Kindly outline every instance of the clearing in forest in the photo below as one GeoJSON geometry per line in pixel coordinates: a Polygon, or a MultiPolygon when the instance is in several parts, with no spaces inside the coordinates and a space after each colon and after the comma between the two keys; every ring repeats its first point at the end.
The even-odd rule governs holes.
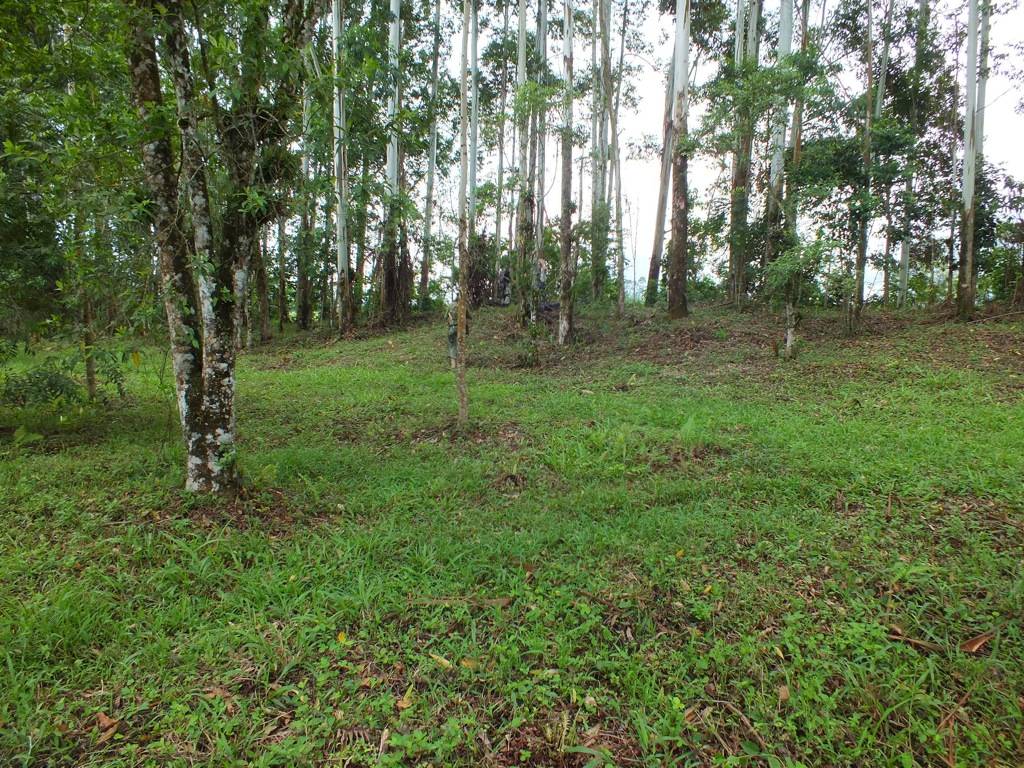
{"type": "Polygon", "coordinates": [[[869,316],[859,338],[843,339],[834,316],[807,317],[798,359],[784,362],[773,355],[777,318],[706,310],[668,328],[637,309],[618,322],[584,314],[579,344],[565,351],[516,327],[507,311],[486,310],[471,318],[468,351],[471,428],[458,432],[443,322],[346,342],[290,336],[239,359],[239,460],[249,488],[233,503],[191,499],[181,493],[182,450],[168,368],[161,349],[146,353],[128,381],[131,401],[59,420],[46,414],[0,414],[0,763],[7,765],[280,765],[795,765],[846,766],[1019,765],[1024,759],[1024,450],[1024,324],[1015,318],[960,325],[896,316],[869,316]],[[18,426],[40,439],[14,440],[18,426]]]}

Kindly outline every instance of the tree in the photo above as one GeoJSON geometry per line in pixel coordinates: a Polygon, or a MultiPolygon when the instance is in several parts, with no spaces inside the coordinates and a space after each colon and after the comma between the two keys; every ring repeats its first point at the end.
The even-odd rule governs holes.
{"type": "Polygon", "coordinates": [[[676,14],[674,68],[673,82],[675,91],[673,113],[675,145],[673,161],[672,226],[671,254],[668,278],[668,312],[670,318],[679,318],[688,314],[686,286],[688,235],[687,149],[687,116],[689,104],[689,93],[690,0],[676,0],[676,14]]]}
{"type": "MultiPolygon", "coordinates": [[[[205,492],[231,492],[238,486],[234,401],[234,334],[243,272],[261,226],[272,214],[269,208],[253,208],[252,193],[272,187],[281,170],[263,166],[264,153],[281,152],[288,138],[282,118],[294,105],[297,89],[294,57],[311,35],[315,15],[305,3],[290,3],[273,28],[267,6],[243,19],[236,55],[236,75],[225,95],[210,76],[203,98],[214,110],[201,110],[192,69],[184,12],[181,2],[156,3],[151,0],[138,0],[132,18],[130,64],[133,94],[144,136],[142,160],[150,198],[170,336],[180,418],[186,446],[186,489],[205,492]],[[168,120],[157,57],[158,38],[175,95],[174,120],[168,120]],[[222,174],[208,163],[200,122],[216,135],[225,166],[222,174]],[[274,81],[266,70],[267,42],[274,36],[282,43],[275,56],[292,64],[274,81]],[[215,197],[211,192],[215,173],[219,188],[215,197]],[[219,203],[215,228],[213,203],[219,203]]],[[[203,31],[197,20],[195,34],[201,40],[203,31]]]]}
{"type": "Polygon", "coordinates": [[[561,163],[560,258],[561,265],[559,307],[558,343],[564,345],[570,342],[573,334],[574,286],[576,267],[576,256],[572,242],[572,170],[573,112],[573,60],[574,26],[572,0],[565,0],[563,14],[563,62],[565,77],[563,103],[563,122],[561,138],[561,163]]]}
{"type": "Polygon", "coordinates": [[[337,291],[338,327],[343,334],[354,322],[354,307],[352,295],[348,236],[347,127],[345,103],[345,85],[341,82],[343,49],[342,33],[343,13],[342,0],[332,0],[332,58],[334,67],[333,102],[333,156],[336,216],[336,261],[338,278],[337,291]]]}
{"type": "Polygon", "coordinates": [[[663,256],[665,224],[665,214],[668,198],[675,147],[672,116],[674,104],[674,57],[669,67],[667,79],[663,126],[663,134],[657,208],[655,214],[655,225],[653,246],[645,292],[645,304],[652,307],[657,300],[661,261],[663,256]]]}
{"type": "Polygon", "coordinates": [[[468,153],[467,138],[469,117],[468,112],[468,42],[474,0],[464,0],[460,76],[460,121],[459,126],[460,168],[458,203],[458,245],[459,253],[456,334],[457,342],[455,369],[458,404],[458,422],[461,428],[468,423],[468,398],[466,382],[466,365],[465,354],[467,323],[467,310],[469,283],[468,203],[467,198],[468,153]]]}

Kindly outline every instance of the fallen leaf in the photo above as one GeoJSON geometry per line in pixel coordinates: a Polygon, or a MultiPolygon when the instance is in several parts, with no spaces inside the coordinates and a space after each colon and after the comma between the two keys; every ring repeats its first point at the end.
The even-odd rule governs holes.
{"type": "Polygon", "coordinates": [[[396,707],[400,710],[405,710],[409,708],[413,705],[414,692],[414,688],[411,683],[403,697],[396,702],[396,707]]]}
{"type": "Polygon", "coordinates": [[[433,653],[429,653],[429,656],[440,666],[444,669],[449,669],[452,667],[452,663],[443,657],[439,655],[433,653]]]}
{"type": "Polygon", "coordinates": [[[783,685],[778,688],[778,695],[779,703],[782,704],[786,703],[790,698],[790,693],[789,689],[787,685],[783,685]]]}
{"type": "Polygon", "coordinates": [[[475,669],[479,667],[479,661],[475,659],[469,658],[463,658],[459,663],[463,668],[471,670],[475,669]]]}
{"type": "Polygon", "coordinates": [[[988,642],[994,638],[995,634],[992,630],[978,635],[960,644],[960,649],[967,653],[976,654],[980,652],[988,642]]]}
{"type": "Polygon", "coordinates": [[[105,731],[111,728],[115,728],[118,724],[118,721],[111,718],[103,712],[99,712],[96,717],[97,723],[100,730],[105,731]]]}

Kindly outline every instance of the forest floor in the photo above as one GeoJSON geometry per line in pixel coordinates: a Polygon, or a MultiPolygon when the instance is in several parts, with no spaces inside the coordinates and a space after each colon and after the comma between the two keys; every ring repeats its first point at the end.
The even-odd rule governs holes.
{"type": "Polygon", "coordinates": [[[933,315],[871,314],[860,337],[842,338],[835,315],[808,316],[796,360],[775,357],[778,317],[705,308],[678,324],[637,308],[619,322],[585,311],[578,345],[566,351],[517,328],[508,310],[481,310],[470,321],[470,429],[455,429],[455,391],[440,321],[345,342],[290,334],[240,358],[238,378],[239,460],[250,486],[230,504],[181,494],[183,459],[166,354],[152,349],[128,375],[129,401],[67,415],[0,413],[0,764],[16,766],[703,765],[758,766],[1020,766],[1024,758],[1024,329],[1020,316],[964,325],[933,315]],[[19,425],[40,438],[17,441],[19,425]]]}

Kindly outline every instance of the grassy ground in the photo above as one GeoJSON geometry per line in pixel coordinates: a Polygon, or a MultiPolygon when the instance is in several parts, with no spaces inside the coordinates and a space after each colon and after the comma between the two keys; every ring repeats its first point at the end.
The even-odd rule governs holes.
{"type": "Polygon", "coordinates": [[[459,434],[442,324],[340,344],[312,337],[277,342],[241,358],[238,395],[241,463],[252,484],[242,500],[226,503],[180,495],[183,461],[165,358],[154,350],[129,377],[133,401],[59,421],[45,414],[0,415],[0,765],[143,766],[453,765],[1016,766],[1024,763],[1024,323],[999,321],[957,326],[925,318],[873,317],[859,339],[838,338],[834,317],[808,318],[800,357],[789,364],[771,354],[777,319],[704,311],[676,325],[638,310],[620,322],[585,316],[579,345],[567,353],[522,334],[500,310],[479,313],[471,328],[471,430],[459,434]],[[13,429],[21,424],[44,439],[16,444],[13,429]]]}

